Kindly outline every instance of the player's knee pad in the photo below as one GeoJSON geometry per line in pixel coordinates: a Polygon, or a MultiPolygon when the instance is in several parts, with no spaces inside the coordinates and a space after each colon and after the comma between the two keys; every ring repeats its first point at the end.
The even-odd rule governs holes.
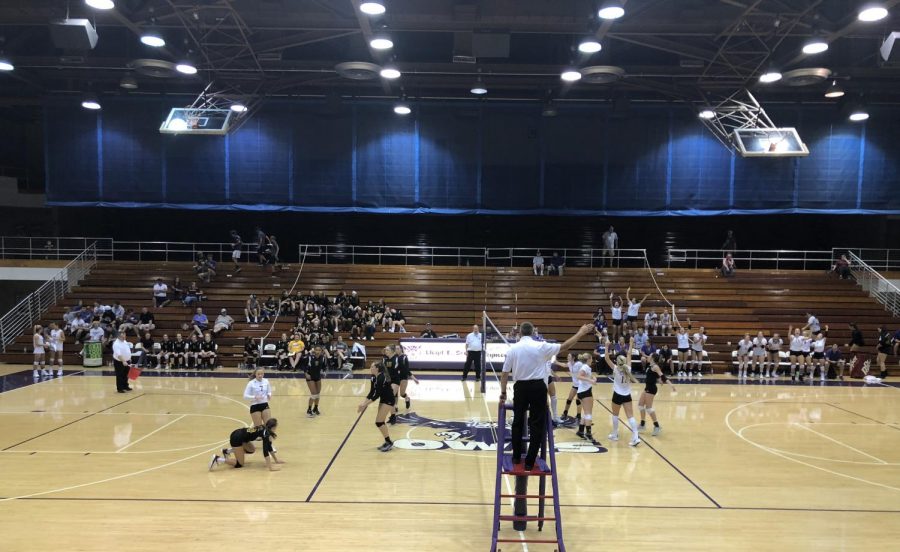
{"type": "Polygon", "coordinates": [[[377,422],[375,423],[376,427],[380,428],[385,425],[385,422],[377,422]]]}
{"type": "Polygon", "coordinates": [[[639,411],[643,412],[648,410],[645,406],[641,405],[640,404],[638,408],[639,410],[639,411]]]}
{"type": "Polygon", "coordinates": [[[583,418],[585,421],[589,421],[592,420],[592,414],[585,414],[583,417],[583,418]]]}
{"type": "Polygon", "coordinates": [[[652,414],[655,413],[655,409],[651,407],[645,409],[648,414],[652,414]]]}
{"type": "Polygon", "coordinates": [[[580,407],[582,403],[581,399],[576,399],[576,405],[580,407]]]}
{"type": "Polygon", "coordinates": [[[406,398],[408,398],[408,395],[406,393],[402,393],[404,394],[401,394],[401,397],[405,399],[406,398]]]}

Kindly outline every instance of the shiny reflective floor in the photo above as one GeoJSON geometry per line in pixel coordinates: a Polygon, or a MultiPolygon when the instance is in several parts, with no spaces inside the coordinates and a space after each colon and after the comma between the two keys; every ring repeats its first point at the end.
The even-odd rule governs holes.
{"type": "MultiPolygon", "coordinates": [[[[260,452],[250,456],[246,468],[206,470],[212,453],[225,445],[229,433],[251,421],[242,394],[246,380],[237,374],[143,376],[130,394],[117,394],[110,373],[67,371],[67,376],[34,383],[28,366],[4,366],[0,410],[0,528],[4,550],[205,550],[231,545],[264,550],[488,550],[490,543],[495,457],[489,423],[496,418],[497,384],[489,385],[486,398],[470,382],[463,384],[453,375],[426,375],[420,385],[411,384],[412,409],[390,430],[398,448],[379,454],[374,406],[360,416],[355,409],[368,389],[367,379],[328,379],[323,387],[320,418],[305,418],[308,391],[303,379],[273,377],[273,413],[280,421],[277,453],[287,462],[279,472],[266,471],[260,452]]],[[[628,447],[629,429],[621,426],[622,441],[609,443],[611,385],[596,385],[595,432],[603,447],[583,447],[570,428],[556,430],[566,550],[579,551],[607,547],[640,547],[646,550],[784,550],[888,550],[900,543],[900,389],[892,386],[759,384],[707,379],[661,389],[655,405],[664,431],[636,448],[628,447]]],[[[549,550],[553,547],[530,545],[529,550],[549,550]]],[[[525,550],[520,544],[503,550],[525,550]]]]}

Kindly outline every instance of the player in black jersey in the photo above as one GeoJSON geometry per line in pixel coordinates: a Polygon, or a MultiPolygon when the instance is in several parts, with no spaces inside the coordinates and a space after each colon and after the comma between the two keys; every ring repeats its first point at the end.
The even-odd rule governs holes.
{"type": "Polygon", "coordinates": [[[188,343],[187,358],[188,359],[187,363],[189,367],[199,368],[200,362],[201,344],[196,334],[192,334],[188,343]]]}
{"type": "MultiPolygon", "coordinates": [[[[399,344],[393,346],[397,359],[400,382],[398,389],[398,393],[399,397],[404,399],[406,409],[409,410],[412,402],[406,392],[410,378],[418,385],[420,381],[412,374],[409,365],[409,360],[401,345],[399,344]]],[[[394,415],[398,413],[398,405],[395,404],[394,415]]]]}
{"type": "Polygon", "coordinates": [[[173,344],[173,352],[172,357],[176,366],[179,367],[185,367],[188,348],[188,343],[184,341],[182,335],[178,333],[173,344]]]}
{"type": "Polygon", "coordinates": [[[880,325],[877,329],[876,362],[880,370],[879,378],[884,379],[887,377],[886,363],[885,365],[887,355],[891,354],[892,342],[892,336],[890,332],[880,325]]]}
{"type": "Polygon", "coordinates": [[[313,349],[305,375],[310,394],[306,416],[311,418],[321,414],[318,407],[322,385],[321,382],[323,373],[327,370],[327,358],[325,357],[323,348],[317,345],[313,349]]]}
{"type": "Polygon", "coordinates": [[[646,372],[645,383],[645,389],[642,393],[639,400],[638,407],[640,414],[640,423],[639,430],[642,431],[645,427],[645,414],[650,414],[654,427],[652,434],[654,436],[658,435],[661,430],[653,404],[658,390],[657,385],[658,380],[670,384],[674,392],[675,386],[671,383],[655,360],[651,359],[650,365],[646,372]]]}
{"type": "Polygon", "coordinates": [[[370,390],[364,402],[359,405],[358,412],[363,413],[368,405],[378,400],[379,404],[375,424],[384,438],[384,443],[377,449],[382,452],[386,452],[393,448],[393,442],[390,437],[388,428],[385,424],[385,420],[392,411],[396,402],[395,395],[387,368],[383,362],[376,362],[371,364],[371,385],[370,390]]]}
{"type": "Polygon", "coordinates": [[[169,369],[171,367],[174,357],[174,342],[170,340],[167,334],[164,334],[160,346],[161,353],[160,356],[160,363],[165,369],[169,369]]]}
{"type": "Polygon", "coordinates": [[[286,333],[282,333],[280,340],[276,342],[276,369],[280,371],[288,368],[288,345],[289,341],[286,333]]]}
{"type": "Polygon", "coordinates": [[[256,449],[252,441],[263,440],[263,454],[267,467],[272,471],[280,470],[279,464],[286,463],[277,457],[271,441],[277,437],[275,430],[278,424],[277,419],[271,418],[262,425],[237,429],[232,432],[229,439],[230,448],[224,448],[221,455],[214,455],[209,465],[210,472],[219,464],[226,464],[240,469],[245,463],[245,455],[254,453],[256,449]]]}
{"type": "MultiPolygon", "coordinates": [[[[382,361],[395,397],[399,394],[399,390],[401,381],[399,362],[395,349],[391,346],[386,346],[383,350],[383,357],[382,361]]],[[[389,424],[396,424],[396,415],[392,412],[388,421],[389,424]]]]}
{"type": "Polygon", "coordinates": [[[204,335],[204,339],[200,343],[200,347],[199,360],[200,364],[211,369],[217,368],[217,344],[212,339],[212,335],[208,332],[204,335]]]}

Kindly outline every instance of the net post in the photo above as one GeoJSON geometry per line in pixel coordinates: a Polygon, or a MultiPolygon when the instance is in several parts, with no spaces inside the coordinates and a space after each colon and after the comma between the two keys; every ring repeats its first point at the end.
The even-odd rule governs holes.
{"type": "Polygon", "coordinates": [[[482,353],[480,356],[480,360],[478,368],[481,382],[481,393],[484,394],[486,390],[486,372],[485,368],[487,351],[486,352],[487,319],[486,311],[482,310],[482,328],[481,337],[482,353]]]}

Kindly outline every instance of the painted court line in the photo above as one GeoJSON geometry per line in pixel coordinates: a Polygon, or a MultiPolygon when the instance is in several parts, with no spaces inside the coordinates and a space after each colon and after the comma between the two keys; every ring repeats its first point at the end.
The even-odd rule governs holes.
{"type": "Polygon", "coordinates": [[[338,456],[365,413],[365,410],[359,414],[359,415],[336,451],[305,501],[306,502],[310,502],[322,482],[338,456]]]}
{"type": "Polygon", "coordinates": [[[823,438],[874,460],[881,464],[887,464],[887,462],[849,445],[822,433],[814,430],[802,424],[794,422],[792,425],[813,433],[823,438]]]}
{"type": "Polygon", "coordinates": [[[134,445],[142,441],[186,417],[186,415],[181,415],[153,431],[142,437],[136,440],[131,442],[115,451],[116,453],[120,453],[134,445]]]}

